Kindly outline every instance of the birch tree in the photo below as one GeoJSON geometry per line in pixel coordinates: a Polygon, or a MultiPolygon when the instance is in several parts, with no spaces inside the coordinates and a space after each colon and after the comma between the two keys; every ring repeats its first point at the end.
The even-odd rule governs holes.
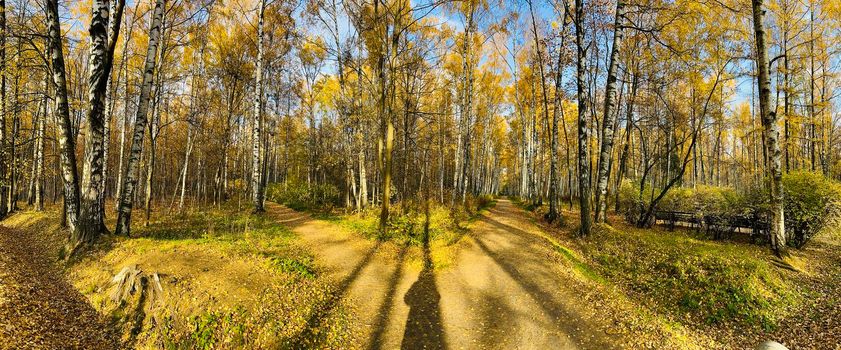
{"type": "Polygon", "coordinates": [[[264,16],[266,5],[266,0],[261,0],[259,10],[258,19],[257,42],[257,60],[255,74],[255,98],[252,140],[253,144],[252,155],[252,174],[251,178],[252,192],[252,200],[254,207],[254,212],[264,212],[264,206],[265,187],[262,179],[264,166],[262,166],[263,158],[262,142],[263,114],[263,88],[262,83],[263,77],[264,35],[263,31],[264,25],[264,16]]]}
{"type": "Polygon", "coordinates": [[[770,192],[771,226],[770,236],[772,250],[780,258],[786,254],[786,243],[781,160],[781,152],[779,144],[779,129],[776,112],[771,106],[771,87],[769,73],[769,62],[766,44],[764,17],[766,10],[763,4],[763,0],[752,0],[752,11],[756,50],[756,64],[758,72],[757,82],[759,93],[760,114],[763,128],[767,158],[767,175],[770,192]]]}
{"type": "Polygon", "coordinates": [[[6,58],[6,39],[7,35],[6,12],[5,0],[0,0],[0,181],[3,181],[0,185],[0,218],[5,217],[7,213],[6,201],[5,200],[8,189],[6,182],[7,167],[6,154],[6,122],[7,108],[6,103],[7,99],[6,90],[7,92],[6,81],[7,69],[6,58]]]}
{"type": "Polygon", "coordinates": [[[75,150],[75,135],[72,129],[70,118],[64,56],[62,46],[62,37],[57,0],[47,0],[45,5],[48,30],[48,36],[50,52],[50,63],[52,71],[56,104],[54,113],[58,126],[58,138],[60,157],[60,169],[63,181],[64,197],[64,211],[66,215],[66,224],[71,232],[75,232],[78,224],[79,202],[79,196],[80,192],[77,171],[77,164],[75,150]]]}
{"type": "Polygon", "coordinates": [[[158,43],[161,37],[161,24],[166,0],[156,0],[149,35],[149,41],[146,55],[138,105],[126,169],[123,177],[124,181],[121,194],[115,231],[116,234],[128,236],[130,234],[131,216],[138,177],[140,159],[146,127],[151,93],[155,72],[158,47],[158,43]]]}
{"type": "Polygon", "coordinates": [[[617,78],[619,62],[619,54],[622,43],[623,33],[623,24],[625,13],[625,0],[617,0],[614,26],[613,43],[611,47],[605,92],[601,139],[601,146],[598,163],[597,186],[595,196],[595,222],[599,223],[606,222],[607,194],[612,157],[615,127],[617,115],[614,111],[617,97],[617,78]]]}
{"type": "Polygon", "coordinates": [[[577,0],[575,9],[574,22],[576,29],[576,41],[577,55],[576,70],[578,113],[578,156],[579,190],[580,220],[581,220],[580,235],[585,236],[589,234],[591,229],[590,204],[590,167],[588,111],[589,102],[586,60],[587,50],[585,41],[584,14],[584,0],[577,0]]]}
{"type": "Polygon", "coordinates": [[[120,1],[116,4],[114,18],[110,13],[111,5],[109,0],[95,0],[92,5],[91,25],[89,29],[90,39],[88,95],[89,106],[86,131],[85,152],[82,181],[79,229],[73,231],[70,244],[75,247],[94,242],[100,234],[107,231],[103,221],[102,194],[104,190],[103,173],[104,168],[105,126],[106,121],[105,110],[106,96],[113,63],[113,55],[120,26],[122,13],[125,1],[120,1]]]}

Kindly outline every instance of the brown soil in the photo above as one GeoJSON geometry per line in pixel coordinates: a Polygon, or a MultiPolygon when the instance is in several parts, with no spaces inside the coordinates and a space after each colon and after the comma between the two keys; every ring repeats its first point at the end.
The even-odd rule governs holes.
{"type": "Polygon", "coordinates": [[[558,264],[550,263],[556,253],[538,234],[540,230],[517,208],[508,201],[500,201],[490,214],[480,217],[452,255],[452,264],[444,269],[434,270],[431,261],[437,247],[407,247],[367,240],[329,222],[317,220],[274,203],[267,204],[268,214],[291,227],[312,251],[330,279],[337,284],[337,299],[355,306],[365,341],[357,347],[375,349],[497,349],[501,348],[534,349],[558,348],[569,349],[598,349],[621,348],[625,341],[605,332],[606,326],[598,324],[597,313],[584,298],[584,292],[577,290],[558,264]]]}

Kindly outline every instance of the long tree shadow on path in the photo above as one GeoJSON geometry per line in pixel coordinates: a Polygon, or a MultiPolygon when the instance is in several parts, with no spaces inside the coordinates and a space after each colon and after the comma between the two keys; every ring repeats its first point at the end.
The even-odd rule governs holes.
{"type": "Polygon", "coordinates": [[[428,230],[425,230],[423,245],[423,268],[416,282],[410,288],[405,296],[404,301],[410,308],[402,342],[401,349],[447,349],[439,305],[441,296],[438,291],[430,251],[428,230]]]}
{"type": "MultiPolygon", "coordinates": [[[[581,315],[556,301],[555,295],[544,288],[539,283],[520,271],[522,269],[528,269],[528,258],[520,255],[525,253],[518,253],[516,257],[506,256],[506,252],[495,251],[488,247],[483,238],[475,235],[475,241],[478,247],[491,258],[515,281],[519,284],[522,290],[526,291],[535,302],[554,320],[559,321],[557,325],[568,337],[583,348],[604,349],[616,348],[616,344],[605,336],[598,334],[596,330],[591,328],[581,315]]],[[[488,217],[483,217],[482,221],[489,225],[494,229],[517,235],[521,237],[529,237],[534,235],[523,230],[488,217]]]]}
{"type": "Polygon", "coordinates": [[[396,268],[389,281],[388,286],[389,286],[384,299],[378,311],[374,331],[371,337],[369,349],[378,350],[382,348],[382,337],[384,334],[391,314],[394,297],[397,291],[397,286],[403,274],[403,268],[405,255],[408,248],[408,244],[405,244],[400,250],[396,268]]]}
{"type": "Polygon", "coordinates": [[[371,261],[383,242],[377,241],[376,245],[370,248],[364,257],[354,268],[350,274],[339,284],[337,289],[328,297],[326,301],[316,309],[314,311],[308,320],[304,329],[290,340],[291,348],[296,349],[308,349],[318,343],[318,335],[323,322],[329,317],[333,310],[337,307],[351,285],[359,276],[361,272],[371,261]]]}

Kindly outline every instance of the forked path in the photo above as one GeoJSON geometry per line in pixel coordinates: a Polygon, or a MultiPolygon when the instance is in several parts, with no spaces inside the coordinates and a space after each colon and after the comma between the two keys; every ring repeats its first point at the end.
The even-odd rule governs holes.
{"type": "Polygon", "coordinates": [[[582,296],[584,292],[574,290],[568,276],[553,259],[555,251],[540,235],[540,229],[530,221],[520,209],[503,200],[487,215],[480,218],[454,254],[451,266],[435,271],[430,267],[430,249],[396,247],[390,243],[379,243],[364,239],[332,223],[314,219],[276,204],[267,204],[269,213],[292,228],[315,255],[317,263],[325,268],[329,277],[337,283],[339,296],[347,303],[355,306],[363,331],[361,349],[605,349],[621,347],[621,342],[594,327],[589,316],[601,311],[590,309],[582,296]],[[408,260],[407,256],[422,256],[408,260]]]}

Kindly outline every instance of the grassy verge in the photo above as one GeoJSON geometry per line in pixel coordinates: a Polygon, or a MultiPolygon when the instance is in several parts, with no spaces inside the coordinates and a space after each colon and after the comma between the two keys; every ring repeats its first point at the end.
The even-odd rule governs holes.
{"type": "Polygon", "coordinates": [[[665,232],[658,229],[640,229],[622,225],[615,229],[605,225],[599,225],[590,239],[582,242],[583,254],[590,257],[594,269],[608,280],[619,285],[631,296],[638,297],[645,304],[670,318],[691,326],[736,326],[744,329],[759,328],[765,331],[773,330],[781,318],[786,316],[785,310],[800,302],[799,295],[792,285],[786,282],[789,273],[774,267],[766,250],[756,246],[698,239],[686,232],[665,232]]]}
{"type": "MultiPolygon", "coordinates": [[[[67,272],[70,280],[81,293],[122,332],[123,346],[142,348],[285,348],[299,346],[338,348],[352,347],[354,340],[346,307],[333,302],[331,286],[321,279],[310,254],[295,244],[295,237],[290,231],[261,216],[255,216],[232,207],[202,209],[182,214],[155,214],[156,221],[147,226],[137,225],[132,228],[133,238],[107,236],[103,243],[80,259],[71,263],[67,272]],[[114,298],[112,294],[115,290],[114,276],[126,266],[136,266],[147,279],[125,298],[114,298]],[[161,290],[155,293],[145,292],[155,275],[160,281],[161,290]],[[313,320],[311,315],[329,315],[324,319],[313,320]],[[320,330],[310,331],[315,324],[320,330]]],[[[18,213],[4,223],[37,234],[46,234],[62,238],[64,233],[58,228],[56,212],[44,213],[18,213]]]]}
{"type": "MultiPolygon", "coordinates": [[[[590,236],[582,239],[576,236],[577,212],[564,211],[566,226],[548,225],[540,219],[545,208],[534,208],[525,203],[514,201],[522,208],[533,212],[532,218],[541,225],[548,236],[546,240],[555,247],[561,257],[561,261],[586,284],[603,286],[604,294],[609,298],[636,309],[636,318],[660,324],[659,329],[671,334],[670,338],[703,338],[702,345],[716,347],[752,347],[764,340],[772,339],[790,344],[800,342],[789,328],[794,314],[813,314],[808,309],[820,306],[821,310],[834,307],[823,301],[816,302],[811,299],[830,300],[815,293],[815,285],[833,284],[832,274],[819,271],[838,271],[825,267],[838,260],[838,249],[824,243],[815,243],[815,248],[792,251],[793,259],[801,272],[777,267],[767,247],[727,241],[715,241],[689,230],[666,231],[660,228],[640,229],[613,218],[614,225],[595,225],[590,236]]],[[[828,240],[837,237],[827,233],[828,240]]]]}

